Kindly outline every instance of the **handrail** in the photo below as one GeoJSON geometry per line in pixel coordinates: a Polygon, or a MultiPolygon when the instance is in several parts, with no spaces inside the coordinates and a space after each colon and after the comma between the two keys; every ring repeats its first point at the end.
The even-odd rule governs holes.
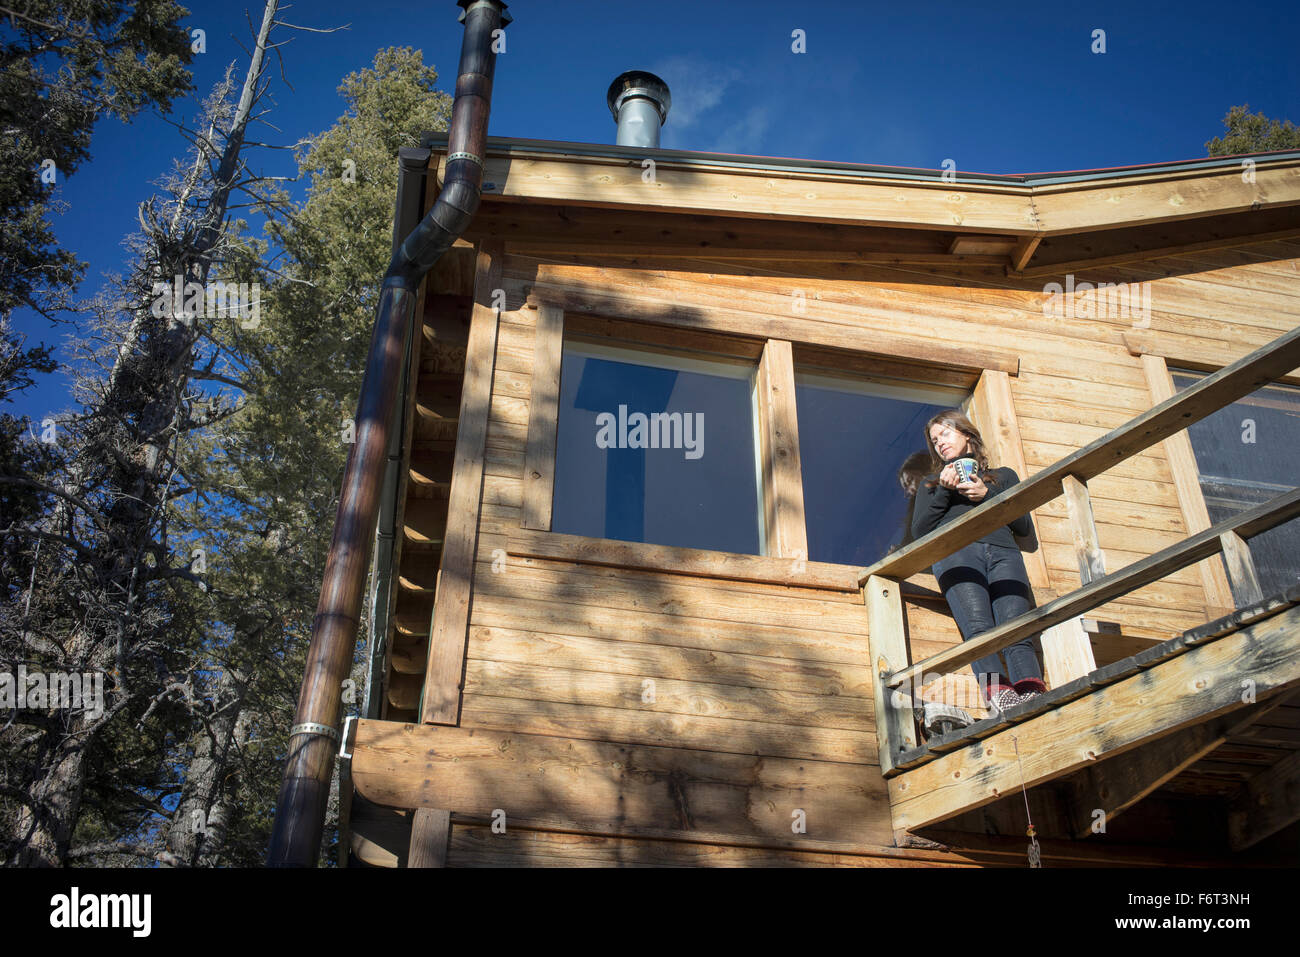
{"type": "Polygon", "coordinates": [[[873,575],[901,580],[926,569],[936,562],[1063,494],[1061,484],[1068,475],[1085,481],[1176,433],[1250,392],[1300,367],[1300,327],[1296,328],[1168,399],[1092,443],[1017,484],[1007,493],[999,494],[953,522],[944,525],[868,567],[859,577],[860,587],[873,575]]]}
{"type": "Polygon", "coordinates": [[[1151,583],[1195,562],[1214,555],[1222,550],[1221,535],[1232,531],[1246,539],[1300,515],[1300,488],[1296,488],[1269,501],[1223,521],[1157,553],[1101,578],[976,637],[883,677],[886,687],[894,688],[930,673],[947,673],[1007,647],[1046,628],[1073,618],[1117,596],[1151,583]]]}

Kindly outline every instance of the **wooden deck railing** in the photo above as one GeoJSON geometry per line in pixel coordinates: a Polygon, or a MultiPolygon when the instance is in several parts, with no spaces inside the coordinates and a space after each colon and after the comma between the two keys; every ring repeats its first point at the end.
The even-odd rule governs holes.
{"type": "MultiPolygon", "coordinates": [[[[1062,494],[1068,494],[1081,525],[1092,525],[1086,481],[1300,366],[1300,331],[1299,327],[1208,377],[969,512],[866,568],[860,578],[870,622],[869,638],[875,679],[876,721],[882,772],[893,773],[896,755],[917,745],[910,707],[891,707],[892,690],[933,674],[945,674],[1205,558],[1225,552],[1232,590],[1239,603],[1259,596],[1258,580],[1245,540],[1300,514],[1300,488],[1217,524],[1122,570],[1089,581],[1086,573],[1082,587],[975,638],[909,665],[899,582],[1062,494]]],[[[1090,547],[1085,539],[1079,546],[1086,552],[1090,547]]]]}

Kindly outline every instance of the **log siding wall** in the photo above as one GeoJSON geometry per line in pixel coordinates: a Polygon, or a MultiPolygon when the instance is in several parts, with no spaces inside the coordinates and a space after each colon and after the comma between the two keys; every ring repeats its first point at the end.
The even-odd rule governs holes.
{"type": "MultiPolygon", "coordinates": [[[[1140,330],[1150,351],[1221,356],[1224,365],[1300,323],[1300,244],[1277,242],[1089,270],[1076,280],[1151,283],[1150,319],[1045,317],[1042,280],[1015,279],[996,268],[848,267],[810,263],[736,264],[663,260],[615,265],[573,256],[504,256],[501,275],[507,298],[496,338],[460,727],[664,750],[679,769],[696,768],[695,788],[665,788],[663,811],[689,832],[697,821],[725,822],[712,844],[659,840],[664,825],[646,830],[635,812],[616,833],[584,834],[524,830],[500,841],[479,824],[453,823],[448,865],[499,863],[889,863],[970,864],[975,859],[959,853],[913,853],[896,848],[876,752],[864,607],[860,594],[533,558],[507,556],[508,538],[524,524],[524,484],[539,304],[578,293],[664,304],[677,328],[718,329],[710,313],[722,308],[751,316],[753,339],[784,338],[799,344],[839,346],[846,332],[880,334],[883,342],[904,333],[921,349],[963,347],[1019,360],[1008,380],[1026,468],[1035,472],[1151,407],[1147,377],[1123,334],[1140,330]],[[727,785],[744,789],[743,820],[733,820],[734,842],[726,837],[726,801],[710,808],[709,755],[746,757],[727,785]],[[811,306],[802,314],[789,308],[796,289],[811,306]],[[807,833],[793,833],[790,821],[802,810],[807,833]],[[779,318],[781,336],[766,333],[779,318]]],[[[1089,483],[1099,540],[1111,571],[1151,554],[1190,533],[1164,447],[1158,445],[1089,483]]],[[[1207,620],[1207,600],[1201,575],[1192,567],[1096,610],[1138,639],[1161,639],[1207,620]]],[[[1079,586],[1079,574],[1065,501],[1061,497],[1035,513],[1048,587],[1061,594],[1079,586]]],[[[942,602],[905,601],[913,660],[954,644],[957,632],[942,602]]],[[[950,693],[964,679],[954,675],[936,693],[950,693]]]]}

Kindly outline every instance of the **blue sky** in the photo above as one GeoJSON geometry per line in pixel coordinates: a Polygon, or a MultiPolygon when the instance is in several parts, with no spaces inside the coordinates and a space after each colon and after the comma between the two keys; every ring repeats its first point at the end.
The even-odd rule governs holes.
{"type": "MultiPolygon", "coordinates": [[[[1285,2],[1227,5],[1209,2],[1022,4],[819,2],[615,2],[590,0],[518,0],[497,69],[490,133],[497,136],[612,143],[615,129],[603,99],[610,80],[625,69],[650,69],[667,79],[674,99],[661,144],[670,148],[935,168],[951,158],[961,172],[1014,173],[1097,168],[1201,157],[1230,106],[1245,103],[1269,116],[1300,122],[1300,57],[1295,53],[1300,4],[1285,2]],[[795,29],[806,31],[806,53],[791,52],[795,29]],[[1106,53],[1091,52],[1096,29],[1105,30],[1106,53]]],[[[263,129],[260,139],[286,144],[330,126],[343,110],[335,88],[346,73],[369,66],[377,49],[394,44],[419,47],[451,93],[462,34],[454,0],[318,2],[293,5],[281,17],[306,27],[349,27],[334,34],[297,33],[283,51],[288,88],[275,76],[271,120],[282,131],[263,129]]],[[[68,211],[54,222],[60,240],[90,265],[80,293],[88,297],[123,260],[121,241],[134,227],[137,207],[183,145],[160,118],[144,115],[129,126],[110,120],[98,125],[90,160],[60,186],[68,211]]],[[[195,98],[174,105],[173,116],[189,116],[232,60],[242,77],[245,48],[262,13],[260,2],[188,0],[188,26],[206,31],[207,52],[194,58],[195,98]]],[[[38,420],[70,406],[65,378],[57,374],[46,377],[9,408],[38,420]]],[[[14,322],[31,342],[61,342],[69,329],[19,311],[14,322]]],[[[288,153],[264,152],[253,160],[266,174],[292,173],[288,153]]]]}

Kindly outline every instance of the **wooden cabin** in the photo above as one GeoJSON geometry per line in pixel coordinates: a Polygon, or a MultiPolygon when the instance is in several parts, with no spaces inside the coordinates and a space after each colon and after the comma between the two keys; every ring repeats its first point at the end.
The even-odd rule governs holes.
{"type": "MultiPolygon", "coordinates": [[[[489,140],[482,205],[468,232],[425,280],[374,569],[371,685],[363,716],[344,731],[342,856],[352,866],[663,865],[1028,866],[1030,822],[1045,866],[1296,864],[1300,833],[1300,492],[1300,152],[1058,174],[997,176],[501,138],[489,140]],[[935,409],[963,407],[1020,484],[959,521],[899,548],[907,503],[896,474],[935,409]],[[1038,539],[1024,555],[1038,606],[1026,619],[964,644],[928,566],[1028,510],[1038,539]],[[985,716],[968,665],[979,655],[1039,630],[1049,694],[1000,716],[985,716]],[[944,701],[969,711],[974,724],[923,735],[915,702],[944,701]]],[[[447,142],[404,152],[396,231],[401,236],[437,197],[447,142]]]]}

